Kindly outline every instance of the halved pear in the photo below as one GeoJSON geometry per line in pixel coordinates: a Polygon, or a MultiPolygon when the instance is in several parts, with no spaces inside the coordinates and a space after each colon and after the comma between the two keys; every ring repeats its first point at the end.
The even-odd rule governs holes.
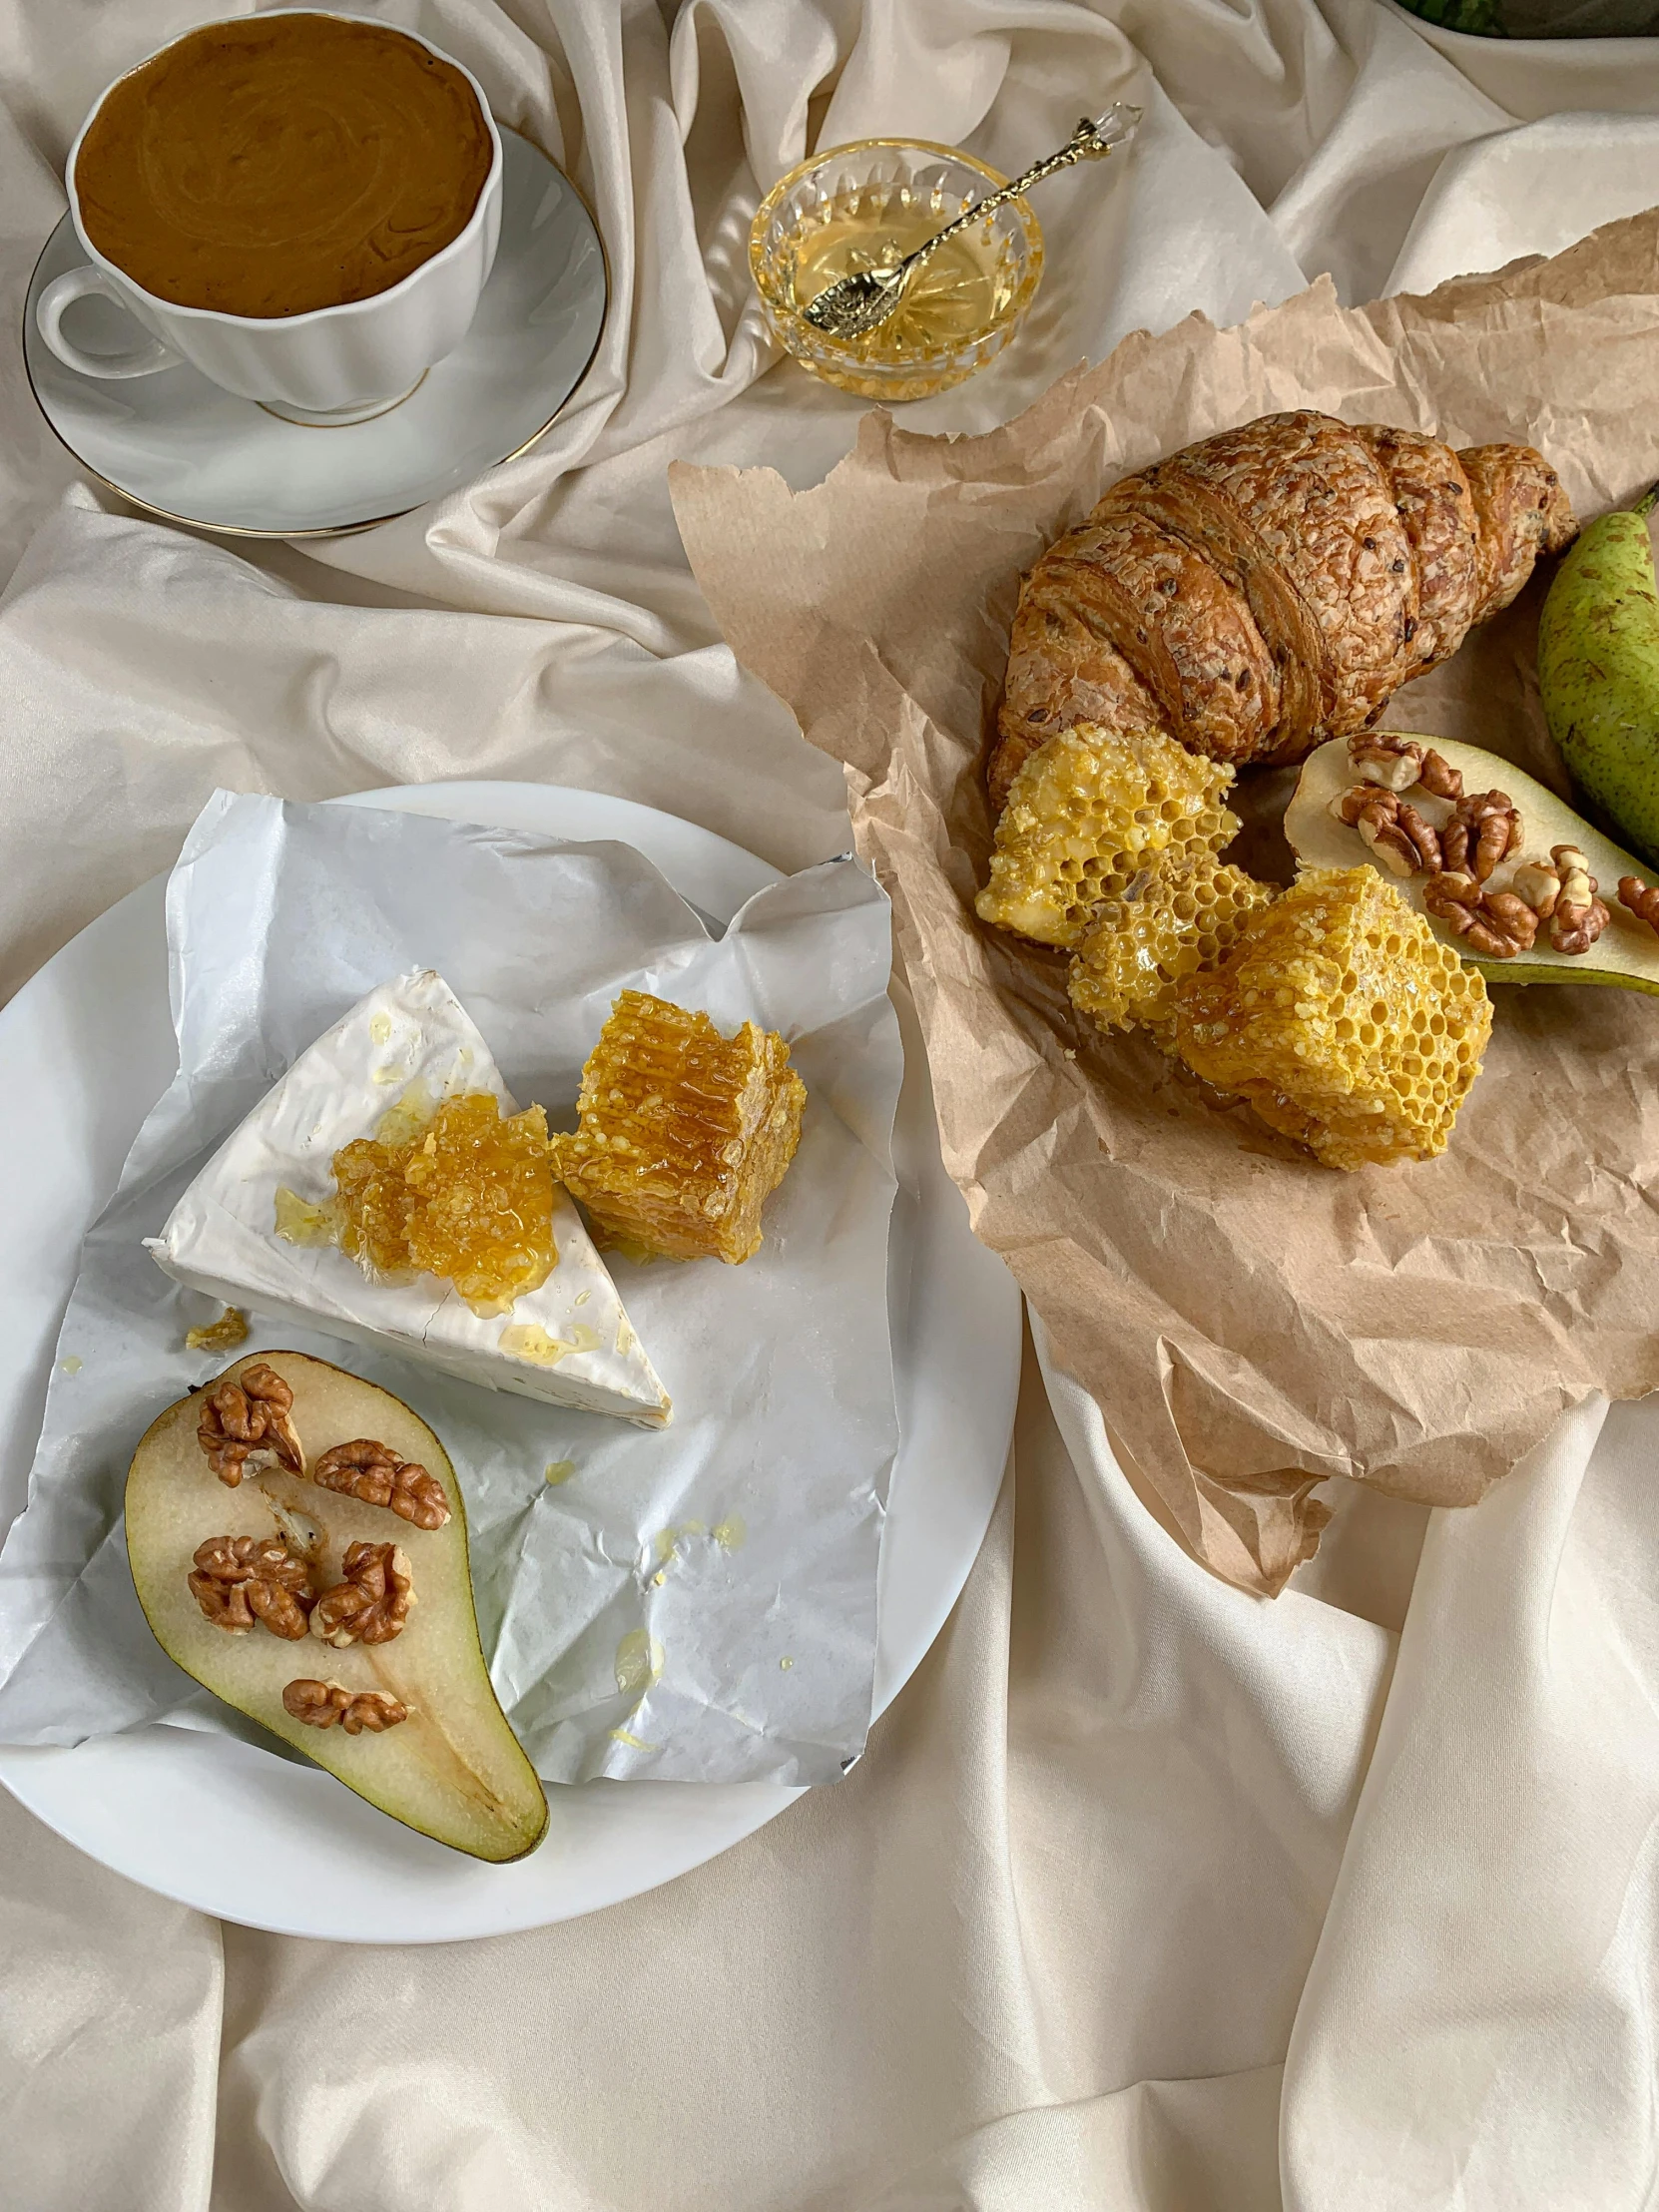
{"type": "MultiPolygon", "coordinates": [[[[1543,928],[1534,948],[1505,961],[1477,956],[1435,917],[1428,917],[1436,932],[1491,983],[1567,983],[1609,985],[1659,994],[1659,935],[1618,903],[1617,884],[1622,874],[1645,876],[1643,864],[1596,830],[1552,792],[1506,760],[1487,751],[1441,737],[1419,737],[1414,741],[1437,752],[1462,775],[1465,792],[1499,789],[1509,796],[1523,823],[1524,840],[1512,857],[1494,870],[1487,889],[1505,890],[1515,866],[1525,859],[1548,859],[1553,844],[1574,844],[1584,852],[1612,918],[1602,936],[1584,955],[1555,953],[1543,928]]],[[[1332,815],[1332,804],[1360,781],[1344,740],[1333,740],[1308,758],[1283,823],[1286,837],[1301,862],[1311,866],[1345,868],[1368,862],[1386,874],[1355,830],[1332,815]]],[[[1450,810],[1449,805],[1415,790],[1403,795],[1437,829],[1450,810]]],[[[1387,878],[1421,912],[1425,874],[1387,878]]]]}
{"type": "Polygon", "coordinates": [[[213,1473],[197,1438],[202,1392],[177,1401],[150,1426],[133,1457],[126,1488],[126,1541],[138,1596],[159,1643],[195,1680],[307,1756],[390,1817],[466,1855],[497,1863],[521,1858],[542,1842],[549,1820],[546,1797],[492,1690],[478,1637],[462,1498],[449,1460],[433,1432],[396,1396],[329,1364],[293,1352],[261,1352],[229,1367],[221,1381],[263,1362],[291,1386],[293,1422],[308,1466],[329,1446],[366,1436],[425,1467],[443,1485],[452,1517],[435,1531],[417,1528],[388,1510],[333,1492],[280,1468],[258,1471],[230,1489],[213,1473]],[[340,1581],[342,1553],[354,1541],[398,1543],[409,1558],[415,1601],[401,1633],[386,1643],[338,1649],[314,1636],[287,1642],[261,1624],[246,1634],[232,1634],[205,1619],[187,1583],[197,1546],[214,1536],[269,1536],[279,1532],[309,1555],[318,1590],[340,1581]],[[390,1693],[408,1708],[408,1719],[380,1734],[317,1729],[290,1717],[282,1703],[283,1686],[301,1676],[390,1693]]]}

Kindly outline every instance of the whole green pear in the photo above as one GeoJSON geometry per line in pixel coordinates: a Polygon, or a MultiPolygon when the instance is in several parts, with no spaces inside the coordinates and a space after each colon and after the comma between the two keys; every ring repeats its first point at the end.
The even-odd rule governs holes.
{"type": "Polygon", "coordinates": [[[1560,562],[1540,619],[1538,662],[1541,698],[1549,728],[1574,779],[1592,806],[1652,864],[1659,867],[1659,591],[1647,516],[1659,491],[1657,486],[1634,507],[1608,513],[1587,526],[1560,562]]]}

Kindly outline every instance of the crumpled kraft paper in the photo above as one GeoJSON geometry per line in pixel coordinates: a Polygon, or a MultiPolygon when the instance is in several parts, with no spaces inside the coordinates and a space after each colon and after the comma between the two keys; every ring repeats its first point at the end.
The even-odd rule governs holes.
{"type": "MultiPolygon", "coordinates": [[[[1659,999],[1586,987],[1501,987],[1487,1064],[1441,1160],[1350,1176],[1319,1168],[1240,1109],[1217,1111],[1142,1038],[1102,1038],[1068,1007],[1063,958],[995,936],[971,912],[991,841],[982,773],[1020,574],[1120,476],[1193,440],[1272,410],[1304,406],[1429,430],[1456,446],[1506,438],[1538,444],[1562,474],[1581,520],[1631,497],[1659,473],[1659,210],[1599,231],[1562,255],[1345,311],[1328,280],[1229,329],[1195,316],[1159,336],[1137,333],[995,432],[956,440],[908,435],[882,410],[865,416],[854,452],[818,488],[795,494],[773,470],[674,469],[675,510],[696,575],[736,654],[791,706],[810,740],[845,764],[858,846],[886,885],[927,1043],[945,1159],[983,1240],[1005,1257],[1067,1366],[1093,1392],[1148,1501],[1206,1565],[1248,1590],[1277,1594],[1330,1517],[1315,1486],[1338,1474],[1435,1505],[1472,1504],[1571,1406],[1596,1389],[1633,1398],[1659,1379],[1659,999]]],[[[1442,669],[1398,693],[1386,723],[1487,745],[1565,789],[1538,707],[1533,652],[1543,577],[1442,669]]],[[[1253,864],[1267,868],[1293,774],[1242,779],[1253,864]]]]}

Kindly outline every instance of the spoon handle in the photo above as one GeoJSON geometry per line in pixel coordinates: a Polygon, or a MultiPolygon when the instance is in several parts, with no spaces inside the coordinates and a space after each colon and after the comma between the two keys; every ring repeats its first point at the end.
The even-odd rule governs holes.
{"type": "Polygon", "coordinates": [[[1115,145],[1126,143],[1140,121],[1140,109],[1117,104],[1098,120],[1083,117],[1064,146],[994,193],[972,203],[906,260],[905,267],[918,262],[958,231],[978,222],[993,209],[1025,194],[1035,183],[1082,160],[1105,158],[1115,145]]]}

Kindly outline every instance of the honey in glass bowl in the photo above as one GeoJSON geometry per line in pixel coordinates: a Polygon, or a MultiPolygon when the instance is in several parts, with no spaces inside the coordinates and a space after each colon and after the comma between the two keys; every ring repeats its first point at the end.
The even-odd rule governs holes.
{"type": "Polygon", "coordinates": [[[859,339],[836,339],[806,320],[804,310],[831,281],[862,269],[893,266],[945,226],[969,203],[999,188],[1006,180],[975,158],[931,143],[880,139],[830,149],[794,170],[773,189],[757,213],[751,236],[751,265],[770,330],[801,365],[830,383],[866,397],[894,401],[930,396],[964,380],[1006,346],[1035,294],[1043,260],[1040,228],[1023,201],[1010,202],[948,242],[915,274],[898,308],[879,326],[859,339]]]}

